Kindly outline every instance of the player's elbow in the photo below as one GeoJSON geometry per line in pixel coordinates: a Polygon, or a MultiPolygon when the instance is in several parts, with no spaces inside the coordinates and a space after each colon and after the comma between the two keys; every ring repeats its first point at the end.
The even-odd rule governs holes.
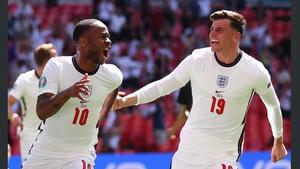
{"type": "Polygon", "coordinates": [[[41,107],[37,105],[36,110],[37,115],[40,120],[42,120],[42,121],[46,119],[45,112],[46,111],[41,108],[39,108],[41,107]]]}
{"type": "Polygon", "coordinates": [[[37,115],[39,119],[43,121],[44,120],[47,118],[42,114],[43,113],[37,112],[37,115]]]}
{"type": "Polygon", "coordinates": [[[44,93],[46,94],[42,94],[38,96],[36,107],[36,111],[37,115],[40,120],[44,120],[49,117],[48,116],[48,115],[51,110],[51,104],[49,102],[49,98],[54,94],[44,93]]]}

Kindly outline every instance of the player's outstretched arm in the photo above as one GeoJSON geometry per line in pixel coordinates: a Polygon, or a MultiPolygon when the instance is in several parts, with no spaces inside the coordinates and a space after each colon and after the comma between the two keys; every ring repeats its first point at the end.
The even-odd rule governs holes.
{"type": "Polygon", "coordinates": [[[271,156],[272,162],[276,162],[275,163],[280,160],[281,160],[287,155],[287,151],[283,143],[283,138],[281,137],[277,138],[274,139],[273,149],[272,147],[272,152],[271,156]]]}
{"type": "Polygon", "coordinates": [[[86,95],[90,94],[88,89],[85,85],[90,81],[87,74],[85,74],[83,78],[70,87],[63,91],[55,95],[52,93],[44,93],[38,96],[37,105],[36,109],[38,117],[42,120],[44,120],[54,115],[65,103],[69,98],[74,97],[78,98],[83,101],[88,102],[80,95],[84,94],[86,95]]]}

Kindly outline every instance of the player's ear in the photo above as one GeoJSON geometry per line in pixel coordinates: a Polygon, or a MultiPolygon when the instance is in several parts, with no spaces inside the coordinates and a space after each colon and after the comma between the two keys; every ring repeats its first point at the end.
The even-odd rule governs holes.
{"type": "Polygon", "coordinates": [[[235,40],[240,41],[242,36],[240,32],[236,32],[235,36],[234,37],[235,40]]]}
{"type": "Polygon", "coordinates": [[[80,37],[78,41],[79,46],[85,47],[87,43],[87,39],[83,37],[80,37]]]}

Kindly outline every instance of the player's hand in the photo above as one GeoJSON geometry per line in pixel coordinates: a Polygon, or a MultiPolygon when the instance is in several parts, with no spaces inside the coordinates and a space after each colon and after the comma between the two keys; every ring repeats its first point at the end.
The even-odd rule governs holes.
{"type": "Polygon", "coordinates": [[[271,156],[272,162],[276,162],[275,163],[280,160],[281,160],[288,154],[286,149],[283,143],[283,140],[281,136],[280,138],[278,138],[274,140],[274,144],[272,148],[272,154],[271,156]]]}
{"type": "Polygon", "coordinates": [[[167,130],[168,136],[168,138],[172,140],[176,138],[176,134],[173,127],[169,127],[167,130]]]}
{"type": "Polygon", "coordinates": [[[18,127],[19,125],[22,129],[22,122],[21,118],[18,114],[14,113],[13,114],[10,120],[10,121],[13,127],[18,127]]]}
{"type": "Polygon", "coordinates": [[[122,97],[126,95],[126,93],[121,91],[119,91],[117,96],[112,106],[112,110],[114,111],[122,108],[125,107],[125,99],[122,97]]]}
{"type": "Polygon", "coordinates": [[[11,153],[11,148],[9,144],[6,145],[8,145],[7,152],[8,161],[10,161],[11,153]]]}
{"type": "Polygon", "coordinates": [[[81,80],[77,82],[69,88],[68,87],[67,91],[70,97],[76,97],[85,102],[86,102],[88,101],[83,98],[83,95],[87,95],[91,94],[88,92],[90,92],[88,88],[87,86],[86,88],[86,84],[91,81],[90,80],[88,77],[88,74],[86,73],[81,80]]]}

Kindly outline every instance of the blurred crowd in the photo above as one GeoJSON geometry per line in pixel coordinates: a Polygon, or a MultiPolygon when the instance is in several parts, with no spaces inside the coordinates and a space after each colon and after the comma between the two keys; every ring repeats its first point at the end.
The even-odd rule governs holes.
{"type": "MultiPolygon", "coordinates": [[[[262,61],[272,76],[275,89],[279,98],[284,119],[284,139],[286,146],[290,150],[291,138],[290,134],[291,94],[291,55],[290,51],[291,29],[291,15],[290,8],[271,7],[251,1],[243,0],[232,1],[228,0],[113,0],[73,1],[45,1],[23,0],[16,1],[10,0],[8,4],[8,56],[9,64],[8,87],[11,88],[16,78],[19,74],[35,67],[33,59],[33,49],[43,42],[50,42],[54,44],[58,55],[75,55],[75,46],[72,39],[73,26],[78,21],[84,18],[97,18],[102,21],[108,26],[113,44],[108,62],[116,64],[123,73],[124,79],[121,90],[130,93],[151,82],[161,78],[174,69],[179,62],[195,49],[208,46],[208,38],[210,25],[208,17],[214,11],[222,9],[234,10],[244,15],[247,21],[247,29],[244,34],[241,44],[241,49],[257,59],[262,61]]],[[[177,92],[151,103],[135,107],[131,107],[115,112],[111,112],[104,126],[100,130],[97,152],[145,152],[156,151],[163,152],[176,150],[179,139],[168,139],[166,130],[175,120],[178,112],[176,102],[177,92]]],[[[245,150],[270,150],[272,144],[270,128],[267,119],[266,110],[259,98],[255,95],[247,116],[246,139],[244,145],[245,150]]],[[[19,154],[17,132],[15,128],[9,127],[9,136],[13,154],[19,154]]],[[[20,109],[17,105],[14,109],[20,109]]]]}

